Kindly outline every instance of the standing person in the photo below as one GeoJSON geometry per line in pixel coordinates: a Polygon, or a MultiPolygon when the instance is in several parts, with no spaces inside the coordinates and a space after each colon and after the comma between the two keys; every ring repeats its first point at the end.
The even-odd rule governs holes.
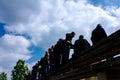
{"type": "Polygon", "coordinates": [[[56,69],[60,67],[61,61],[61,52],[63,44],[63,42],[64,40],[60,38],[55,45],[53,49],[53,53],[54,53],[52,61],[53,65],[53,69],[56,69]]]}
{"type": "Polygon", "coordinates": [[[107,37],[107,35],[104,29],[101,24],[98,24],[96,28],[92,31],[91,42],[92,40],[93,45],[102,39],[107,37]]]}
{"type": "Polygon", "coordinates": [[[70,32],[72,33],[67,33],[66,36],[66,40],[65,38],[64,42],[61,53],[62,55],[62,64],[66,64],[68,62],[69,58],[70,49],[73,48],[72,42],[71,42],[73,37],[75,36],[75,32],[70,32]]]}
{"type": "Polygon", "coordinates": [[[30,70],[27,76],[26,75],[26,80],[33,80],[32,77],[31,71],[30,70]]]}
{"type": "Polygon", "coordinates": [[[80,35],[78,40],[75,41],[74,46],[74,50],[73,59],[77,58],[78,54],[80,54],[80,52],[81,52],[89,47],[90,47],[90,44],[86,39],[85,40],[83,35],[80,35]]]}
{"type": "Polygon", "coordinates": [[[46,73],[46,66],[45,68],[46,64],[46,60],[45,57],[42,57],[39,63],[39,64],[41,67],[41,74],[40,72],[41,77],[44,77],[46,73]]]}
{"type": "Polygon", "coordinates": [[[50,70],[50,54],[47,50],[45,53],[45,57],[44,55],[45,59],[45,74],[48,74],[50,70]]]}
{"type": "Polygon", "coordinates": [[[53,63],[54,65],[53,61],[54,55],[53,49],[53,45],[52,47],[48,49],[48,51],[50,55],[50,71],[49,72],[53,71],[53,63]]]}
{"type": "Polygon", "coordinates": [[[37,62],[32,68],[32,79],[35,80],[36,80],[37,76],[38,68],[39,66],[37,62]]]}

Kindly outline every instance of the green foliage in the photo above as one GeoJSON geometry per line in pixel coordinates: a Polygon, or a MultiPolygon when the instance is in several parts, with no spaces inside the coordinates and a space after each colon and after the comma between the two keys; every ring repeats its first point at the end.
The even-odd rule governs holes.
{"type": "Polygon", "coordinates": [[[25,65],[25,61],[20,59],[21,60],[17,60],[19,61],[17,62],[15,67],[14,65],[14,68],[12,72],[12,76],[11,80],[26,80],[26,76],[28,73],[28,67],[29,66],[25,65]]]}
{"type": "Polygon", "coordinates": [[[0,80],[7,80],[7,74],[4,72],[3,71],[0,75],[0,80]]]}

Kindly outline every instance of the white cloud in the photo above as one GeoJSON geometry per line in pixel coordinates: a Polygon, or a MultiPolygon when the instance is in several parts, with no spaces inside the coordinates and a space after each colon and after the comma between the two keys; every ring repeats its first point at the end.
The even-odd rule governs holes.
{"type": "MultiPolygon", "coordinates": [[[[35,11],[39,13],[37,15],[33,12],[32,16],[33,17],[29,16],[30,18],[29,23],[21,23],[13,25],[8,26],[7,29],[9,31],[13,31],[11,32],[22,34],[26,34],[33,38],[31,40],[35,45],[37,44],[46,47],[46,45],[47,41],[52,43],[49,46],[60,37],[65,37],[60,35],[64,35],[67,32],[73,31],[77,32],[78,36],[80,34],[84,34],[88,37],[89,36],[90,38],[90,32],[97,24],[98,23],[102,23],[105,28],[108,29],[107,31],[111,30],[109,29],[111,28],[118,27],[119,24],[118,19],[117,17],[113,16],[110,15],[111,12],[105,10],[99,7],[96,7],[92,5],[87,3],[86,0],[85,1],[77,0],[78,1],[70,0],[65,0],[67,1],[61,0],[55,0],[57,1],[50,0],[52,1],[46,0],[47,1],[43,0],[39,1],[40,5],[36,7],[41,7],[36,9],[41,11],[35,11]],[[48,38],[51,37],[50,39],[48,38]]],[[[23,17],[25,16],[23,13],[23,17]]],[[[111,34],[109,32],[107,33],[111,34]]]]}
{"type": "Polygon", "coordinates": [[[3,72],[7,72],[10,78],[10,73],[13,68],[14,65],[15,67],[16,61],[18,61],[20,59],[26,60],[30,58],[31,56],[31,54],[29,53],[31,53],[28,49],[29,45],[30,47],[30,42],[21,36],[16,36],[7,34],[5,35],[4,36],[0,38],[0,46],[1,44],[0,49],[0,56],[1,54],[0,59],[0,65],[1,63],[0,68],[0,73],[3,72]]]}
{"type": "Polygon", "coordinates": [[[11,52],[9,53],[17,53],[18,52],[19,54],[22,50],[24,54],[25,53],[29,53],[29,51],[25,48],[28,48],[30,46],[30,42],[23,37],[21,36],[17,36],[6,34],[4,36],[0,38],[0,43],[1,41],[0,45],[4,48],[2,49],[7,49],[7,50],[11,52]],[[17,52],[15,52],[15,51],[16,51],[17,52]]]}
{"type": "Polygon", "coordinates": [[[38,4],[39,6],[39,0],[34,1],[32,0],[19,0],[21,1],[15,0],[10,0],[12,1],[6,0],[1,0],[0,3],[0,16],[4,16],[5,17],[1,17],[0,20],[0,21],[4,22],[8,24],[11,23],[12,24],[16,24],[21,23],[19,22],[25,23],[29,22],[29,19],[32,14],[38,14],[39,9],[38,4]]]}

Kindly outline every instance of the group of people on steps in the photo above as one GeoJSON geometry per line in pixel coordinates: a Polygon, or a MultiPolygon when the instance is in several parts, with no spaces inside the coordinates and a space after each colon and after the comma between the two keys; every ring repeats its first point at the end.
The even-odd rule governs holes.
{"type": "MultiPolygon", "coordinates": [[[[73,53],[74,52],[72,56],[73,61],[74,60],[78,58],[78,54],[79,54],[84,50],[90,47],[91,46],[89,42],[85,39],[84,38],[83,34],[82,36],[81,34],[77,40],[76,39],[73,45],[72,42],[73,37],[74,39],[75,33],[76,32],[70,32],[72,33],[68,33],[67,32],[66,37],[67,38],[63,39],[60,38],[55,45],[50,48],[45,52],[45,56],[40,59],[32,68],[32,69],[29,73],[26,78],[26,80],[37,80],[39,78],[43,77],[47,74],[53,71],[66,64],[69,62],[69,57],[70,49],[73,49],[73,53]]],[[[104,29],[101,24],[98,24],[94,30],[92,32],[91,36],[91,40],[93,45],[100,41],[101,40],[107,37],[107,35],[104,29]]]]}

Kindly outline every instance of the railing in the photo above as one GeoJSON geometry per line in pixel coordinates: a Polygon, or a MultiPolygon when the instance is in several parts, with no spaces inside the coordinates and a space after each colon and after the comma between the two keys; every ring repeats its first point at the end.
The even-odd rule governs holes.
{"type": "MultiPolygon", "coordinates": [[[[97,76],[99,72],[103,71],[107,71],[108,69],[108,71],[112,69],[112,70],[115,69],[120,70],[120,58],[119,56],[115,57],[115,56],[120,54],[120,30],[117,31],[106,38],[102,40],[98,43],[95,45],[94,45],[86,50],[82,52],[77,56],[79,56],[78,59],[74,60],[70,60],[67,64],[56,70],[50,73],[44,77],[38,80],[79,80],[83,78],[94,76],[97,76]]],[[[105,80],[107,79],[103,79],[101,80],[105,80]]],[[[111,80],[113,79],[108,79],[111,80]]],[[[120,78],[118,79],[120,80],[120,78]]]]}

